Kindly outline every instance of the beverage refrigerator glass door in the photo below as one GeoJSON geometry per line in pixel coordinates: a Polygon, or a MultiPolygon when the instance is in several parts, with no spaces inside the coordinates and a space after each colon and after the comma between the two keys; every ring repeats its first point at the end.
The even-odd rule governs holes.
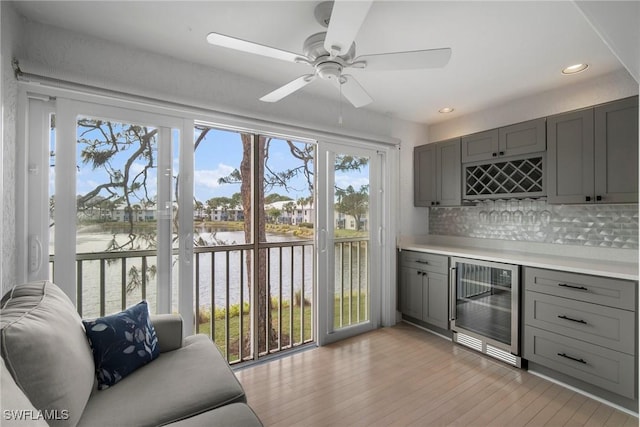
{"type": "Polygon", "coordinates": [[[519,266],[460,258],[452,258],[450,279],[451,327],[454,333],[454,340],[482,352],[519,366],[519,311],[519,266]]]}

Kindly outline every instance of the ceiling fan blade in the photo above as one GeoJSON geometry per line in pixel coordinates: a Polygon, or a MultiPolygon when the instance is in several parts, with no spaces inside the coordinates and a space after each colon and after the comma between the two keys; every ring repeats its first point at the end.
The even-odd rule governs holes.
{"type": "Polygon", "coordinates": [[[341,82],[335,81],[343,96],[356,108],[362,107],[374,101],[361,85],[357,82],[353,76],[349,75],[342,75],[341,82]]]}
{"type": "Polygon", "coordinates": [[[260,98],[260,101],[267,102],[276,102],[309,84],[317,77],[313,74],[308,74],[300,77],[290,82],[279,88],[260,98]]]}
{"type": "Polygon", "coordinates": [[[268,57],[291,62],[300,62],[300,60],[306,60],[306,58],[302,55],[244,40],[237,38],[213,32],[207,35],[207,42],[213,45],[219,46],[244,52],[256,54],[268,57]]]}
{"type": "Polygon", "coordinates": [[[368,55],[364,55],[356,58],[353,62],[353,67],[380,70],[405,70],[418,69],[437,68],[444,67],[449,61],[452,52],[450,48],[442,48],[440,49],[422,50],[368,55]],[[364,62],[364,66],[360,65],[364,62]]]}
{"type": "Polygon", "coordinates": [[[333,56],[337,56],[348,52],[373,2],[371,1],[342,1],[336,0],[334,3],[328,28],[324,44],[325,49],[333,56]]]}

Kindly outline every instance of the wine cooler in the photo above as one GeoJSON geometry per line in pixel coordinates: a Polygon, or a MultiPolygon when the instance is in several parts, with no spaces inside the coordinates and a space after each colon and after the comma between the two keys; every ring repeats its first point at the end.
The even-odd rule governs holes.
{"type": "Polygon", "coordinates": [[[519,339],[519,266],[460,258],[451,258],[450,285],[450,318],[454,341],[515,366],[521,367],[519,339]]]}

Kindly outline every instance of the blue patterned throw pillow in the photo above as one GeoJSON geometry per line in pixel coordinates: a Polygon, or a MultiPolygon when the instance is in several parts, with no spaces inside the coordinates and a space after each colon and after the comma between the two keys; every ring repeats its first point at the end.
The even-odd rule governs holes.
{"type": "Polygon", "coordinates": [[[93,354],[98,383],[98,389],[103,390],[113,385],[137,369],[158,357],[159,353],[158,343],[155,331],[150,321],[147,302],[143,301],[119,313],[96,319],[83,321],[85,329],[93,354]]]}

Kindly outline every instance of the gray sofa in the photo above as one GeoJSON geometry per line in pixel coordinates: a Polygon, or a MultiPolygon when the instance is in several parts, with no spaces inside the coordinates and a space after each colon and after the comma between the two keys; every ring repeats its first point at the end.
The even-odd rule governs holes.
{"type": "Polygon", "coordinates": [[[68,297],[52,282],[42,281],[16,286],[3,297],[0,304],[1,385],[1,425],[106,426],[156,426],[161,425],[188,426],[261,426],[259,419],[246,403],[244,390],[215,345],[206,335],[182,336],[182,318],[176,315],[150,316],[157,337],[160,355],[154,360],[136,370],[114,385],[104,390],[97,390],[93,355],[80,318],[68,297]]]}

